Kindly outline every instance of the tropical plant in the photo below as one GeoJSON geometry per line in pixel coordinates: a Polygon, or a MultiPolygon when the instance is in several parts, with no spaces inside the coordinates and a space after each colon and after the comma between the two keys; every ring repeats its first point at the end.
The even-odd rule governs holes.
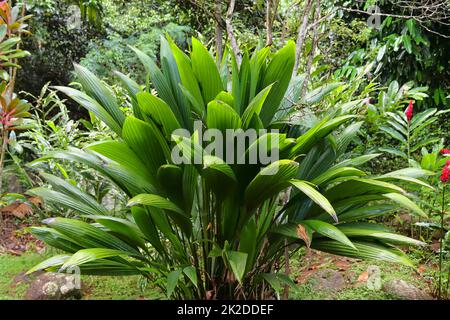
{"type": "Polygon", "coordinates": [[[118,139],[99,142],[82,149],[52,152],[38,161],[50,159],[70,160],[88,165],[113,183],[127,195],[129,209],[121,218],[112,216],[103,205],[68,181],[43,172],[44,177],[53,187],[32,189],[29,193],[78,212],[81,219],[51,218],[44,221],[46,227],[31,227],[32,233],[50,245],[66,252],[41,263],[30,270],[63,270],[71,266],[80,266],[83,274],[120,275],[140,274],[165,291],[168,298],[190,298],[203,299],[266,298],[286,285],[295,288],[293,281],[280,270],[290,257],[285,255],[285,248],[296,250],[305,245],[320,250],[352,257],[378,259],[412,265],[395,244],[422,245],[419,241],[395,234],[381,225],[361,221],[386,214],[402,206],[419,215],[425,215],[409,198],[406,191],[390,181],[395,180],[422,183],[405,170],[381,176],[370,176],[356,168],[377,156],[372,154],[350,159],[346,151],[362,123],[353,121],[358,117],[335,110],[333,117],[326,116],[304,131],[301,119],[287,121],[274,117],[279,110],[291,79],[295,58],[295,45],[291,42],[272,55],[269,47],[244,55],[240,67],[232,55],[230,67],[226,60],[218,67],[210,53],[197,39],[192,39],[192,50],[188,56],[178,48],[171,39],[161,39],[160,69],[154,61],[139,50],[135,50],[149,74],[153,87],[142,91],[137,84],[121,73],[117,74],[129,92],[133,107],[133,115],[125,116],[110,89],[86,68],[76,65],[75,72],[84,92],[66,87],[58,88],[102,120],[118,135],[118,139]],[[222,150],[213,150],[199,132],[203,129],[213,129],[222,133],[227,130],[272,129],[283,129],[286,133],[257,131],[256,139],[246,143],[241,151],[232,143],[233,137],[226,136],[224,145],[236,147],[225,150],[223,159],[218,156],[222,150]],[[259,159],[254,165],[248,158],[257,147],[273,153],[279,152],[280,160],[264,163],[259,159]],[[172,153],[175,149],[182,155],[182,163],[175,162],[172,153]],[[180,135],[176,129],[187,129],[188,135],[180,135]],[[341,131],[342,125],[352,123],[341,131]]]}
{"type": "Polygon", "coordinates": [[[24,10],[20,16],[20,6],[11,7],[7,1],[0,2],[0,79],[2,79],[0,86],[0,197],[2,196],[3,190],[3,172],[5,160],[9,142],[15,140],[15,130],[23,129],[24,119],[30,115],[28,111],[30,107],[26,101],[18,98],[14,91],[17,70],[20,66],[17,59],[27,57],[29,53],[20,49],[19,45],[21,41],[21,34],[28,33],[26,21],[30,17],[24,15],[24,10]]]}
{"type": "Polygon", "coordinates": [[[388,147],[380,148],[380,151],[387,152],[403,158],[410,162],[411,162],[411,154],[424,147],[434,143],[439,142],[440,138],[435,136],[424,138],[423,135],[423,131],[437,120],[439,115],[448,112],[446,111],[439,111],[434,108],[429,109],[413,116],[413,101],[411,100],[408,107],[404,113],[400,111],[392,112],[385,112],[388,119],[385,125],[380,126],[380,129],[396,140],[400,141],[400,146],[396,148],[388,147]]]}

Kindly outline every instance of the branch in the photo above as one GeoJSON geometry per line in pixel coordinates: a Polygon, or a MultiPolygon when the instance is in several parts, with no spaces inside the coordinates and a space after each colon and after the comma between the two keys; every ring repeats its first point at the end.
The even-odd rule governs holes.
{"type": "MultiPolygon", "coordinates": [[[[434,14],[438,11],[434,11],[432,14],[427,13],[430,9],[435,7],[426,7],[425,11],[422,11],[421,14],[415,15],[413,14],[416,7],[406,7],[400,7],[404,9],[408,8],[412,12],[408,15],[396,14],[377,12],[368,12],[363,10],[351,8],[341,7],[336,7],[339,9],[350,12],[354,12],[363,14],[371,16],[376,16],[397,18],[402,19],[412,19],[416,21],[426,30],[431,33],[435,34],[444,38],[450,38],[450,35],[443,34],[430,28],[425,25],[426,22],[434,22],[446,25],[450,25],[444,20],[448,20],[450,16],[445,13],[437,15],[434,14]]],[[[449,10],[441,10],[444,12],[449,10]]]]}

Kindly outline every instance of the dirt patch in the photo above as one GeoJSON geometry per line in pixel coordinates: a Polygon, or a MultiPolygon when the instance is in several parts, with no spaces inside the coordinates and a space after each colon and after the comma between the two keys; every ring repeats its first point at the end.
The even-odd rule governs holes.
{"type": "MultiPolygon", "coordinates": [[[[37,239],[32,235],[26,231],[26,227],[37,224],[33,221],[25,221],[17,218],[13,216],[3,216],[2,220],[0,220],[0,254],[7,253],[15,255],[20,255],[26,251],[31,251],[40,252],[44,247],[43,242],[37,239]]],[[[32,219],[26,219],[29,220],[34,220],[32,219]]]]}

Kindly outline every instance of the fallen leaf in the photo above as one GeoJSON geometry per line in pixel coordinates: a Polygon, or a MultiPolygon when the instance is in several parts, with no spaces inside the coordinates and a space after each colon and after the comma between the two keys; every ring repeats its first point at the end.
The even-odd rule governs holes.
{"type": "Polygon", "coordinates": [[[417,268],[417,272],[421,275],[425,273],[426,269],[424,265],[420,265],[418,269],[417,268]]]}
{"type": "Polygon", "coordinates": [[[297,226],[297,233],[298,237],[304,241],[308,248],[310,248],[311,242],[311,238],[310,233],[303,225],[299,224],[297,226]]]}
{"type": "Polygon", "coordinates": [[[362,272],[359,276],[357,280],[357,282],[361,283],[367,281],[368,277],[368,271],[363,271],[365,272],[362,272]]]}
{"type": "Polygon", "coordinates": [[[346,261],[338,260],[340,261],[336,261],[335,264],[339,269],[343,270],[347,270],[350,266],[348,262],[346,261]]]}

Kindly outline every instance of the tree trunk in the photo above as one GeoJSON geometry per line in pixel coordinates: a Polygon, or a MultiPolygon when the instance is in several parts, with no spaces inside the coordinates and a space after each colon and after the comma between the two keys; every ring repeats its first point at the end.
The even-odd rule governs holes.
{"type": "Polygon", "coordinates": [[[235,0],[230,0],[230,3],[227,11],[226,20],[226,26],[228,37],[230,41],[231,47],[234,53],[238,66],[240,66],[242,59],[241,51],[240,50],[235,37],[234,34],[232,23],[232,17],[234,10],[235,4],[235,0]]]}
{"type": "Polygon", "coordinates": [[[221,6],[221,0],[215,0],[215,12],[214,12],[216,20],[215,32],[216,42],[217,55],[218,61],[218,65],[220,65],[222,61],[223,55],[223,35],[221,23],[220,24],[222,11],[221,6]]]}
{"type": "Polygon", "coordinates": [[[313,30],[312,28],[313,36],[311,50],[309,56],[308,63],[306,71],[306,76],[302,86],[301,95],[299,96],[303,97],[307,88],[309,82],[311,77],[311,71],[314,58],[318,43],[318,28],[321,12],[321,4],[320,0],[317,0],[315,11],[313,19],[313,30]]]}
{"type": "Polygon", "coordinates": [[[313,0],[308,0],[307,2],[304,10],[302,22],[299,28],[296,44],[296,58],[293,73],[295,75],[297,74],[299,66],[299,63],[301,56],[303,45],[306,35],[309,15],[311,8],[313,0]]]}
{"type": "Polygon", "coordinates": [[[266,23],[265,21],[266,27],[266,46],[268,46],[272,45],[273,41],[273,37],[272,26],[273,25],[271,16],[272,14],[272,0],[266,0],[266,23]]]}

